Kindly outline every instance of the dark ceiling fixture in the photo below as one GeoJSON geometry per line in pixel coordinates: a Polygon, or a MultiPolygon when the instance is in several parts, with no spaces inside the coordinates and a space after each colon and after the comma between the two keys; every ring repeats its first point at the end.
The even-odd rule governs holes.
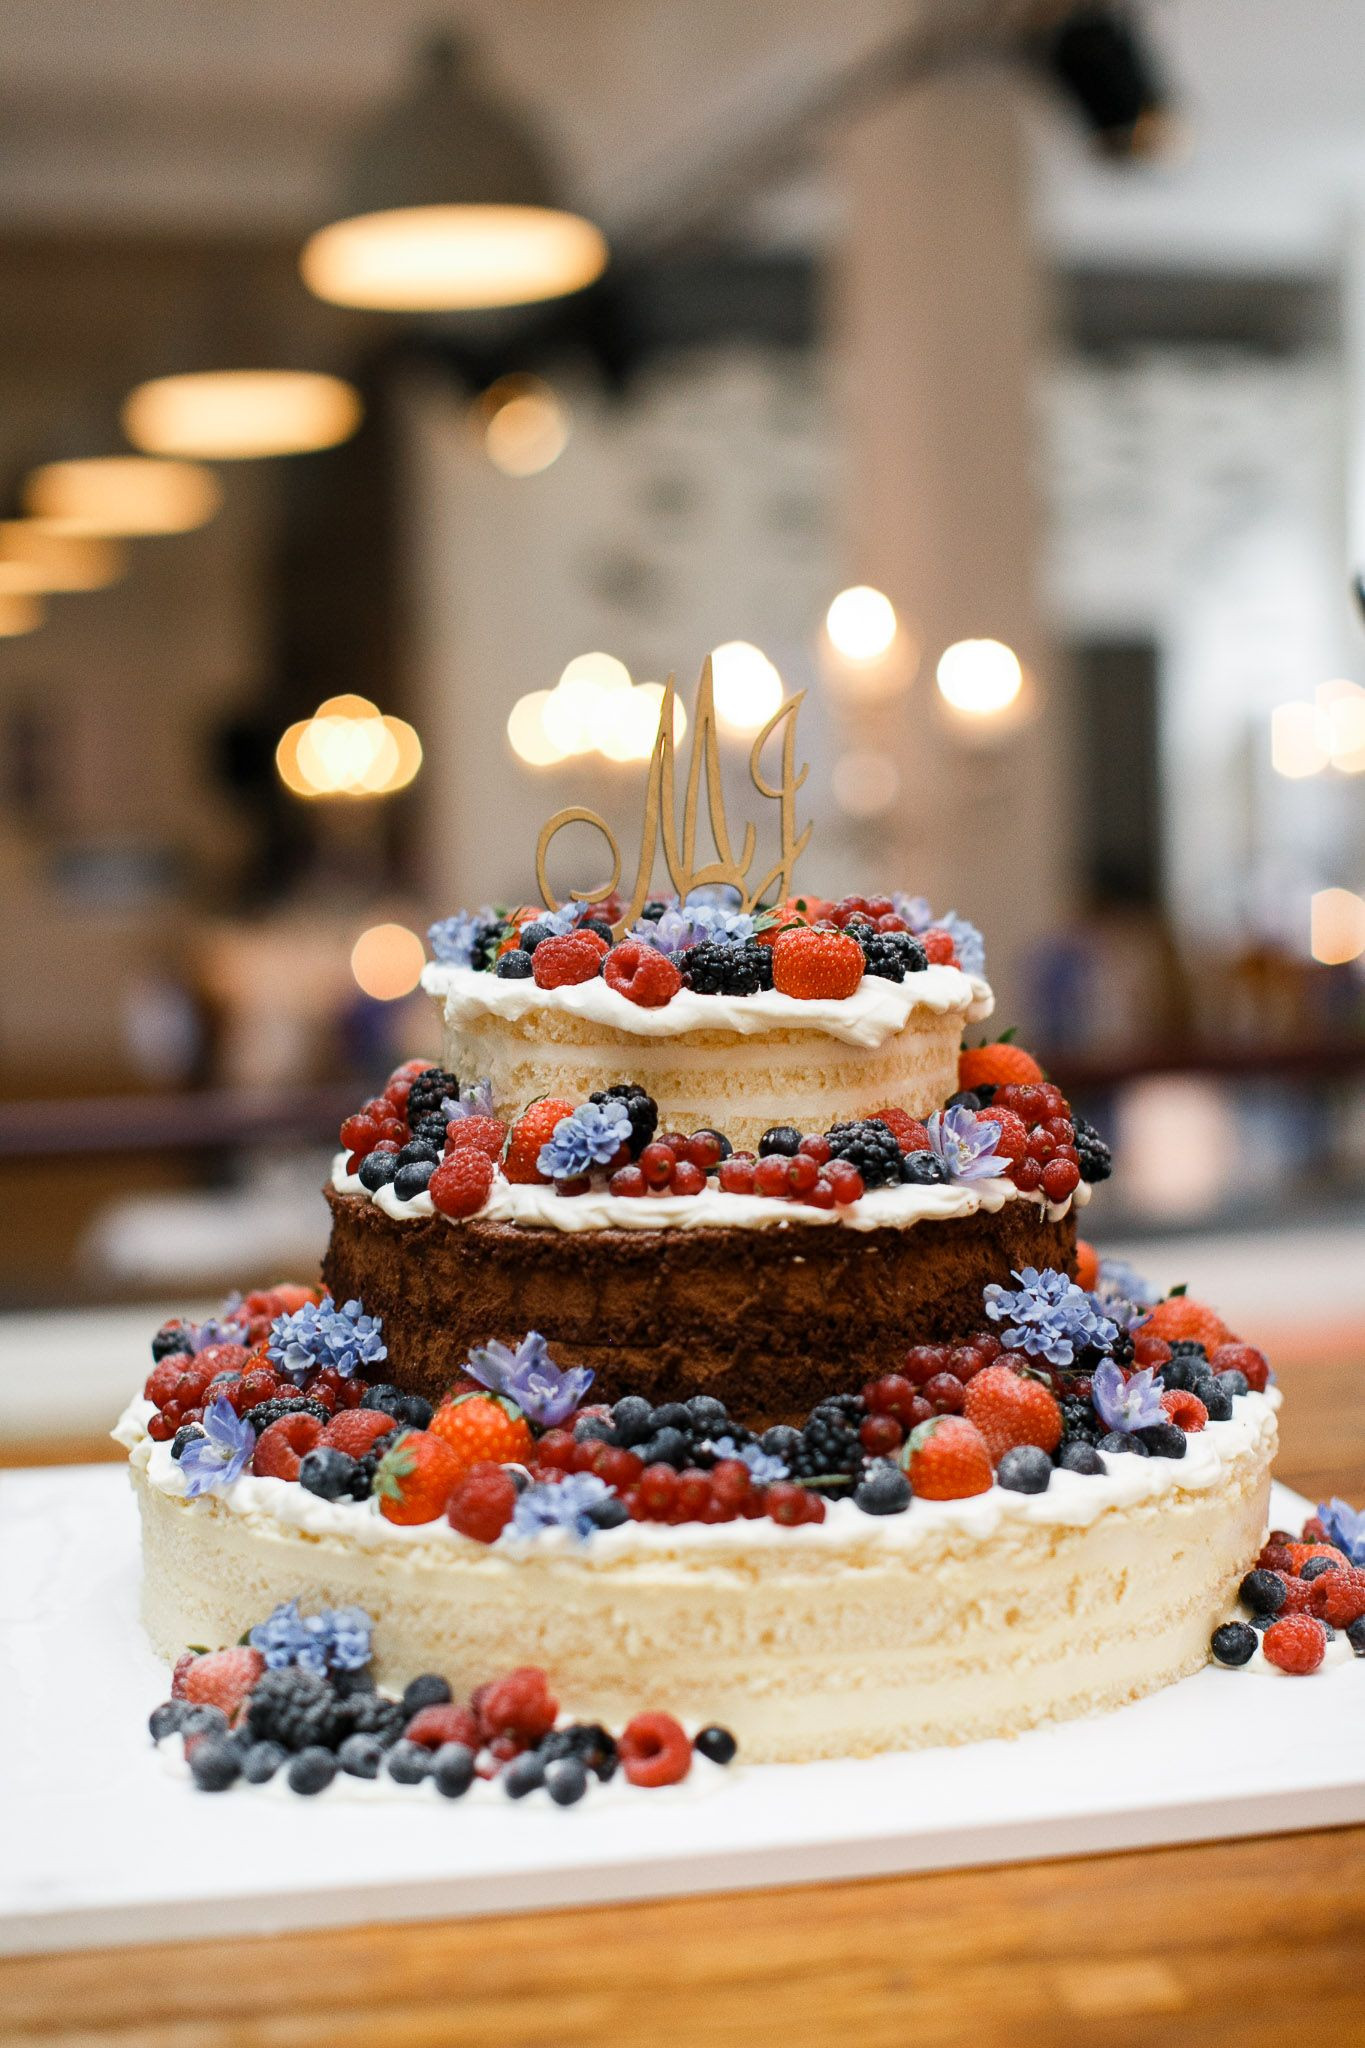
{"type": "Polygon", "coordinates": [[[1148,156],[1161,147],[1169,135],[1171,111],[1167,92],[1139,21],[1129,7],[1114,5],[1085,5],[1073,10],[1040,38],[1036,49],[1048,73],[1077,106],[1102,151],[1117,158],[1148,156]]]}

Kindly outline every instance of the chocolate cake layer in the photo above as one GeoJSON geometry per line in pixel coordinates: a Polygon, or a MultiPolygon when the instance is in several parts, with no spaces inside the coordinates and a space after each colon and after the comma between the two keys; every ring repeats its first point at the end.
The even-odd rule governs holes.
{"type": "Polygon", "coordinates": [[[322,1275],[337,1300],[358,1297],[384,1320],[390,1380],[439,1400],[458,1375],[472,1345],[496,1338],[514,1344],[531,1328],[545,1335],[558,1365],[590,1365],[597,1375],[592,1398],[610,1401],[635,1392],[656,1402],[712,1393],[738,1419],[751,1424],[798,1420],[828,1394],[857,1390],[870,1376],[896,1368],[910,1343],[942,1341],[983,1327],[982,1289],[1026,1264],[1075,1270],[1075,1211],[1052,1223],[1033,1202],[1012,1201],[997,1213],[871,1230],[823,1228],[568,1232],[474,1219],[454,1224],[442,1218],[398,1223],[363,1198],[326,1190],[334,1219],[322,1275]]]}

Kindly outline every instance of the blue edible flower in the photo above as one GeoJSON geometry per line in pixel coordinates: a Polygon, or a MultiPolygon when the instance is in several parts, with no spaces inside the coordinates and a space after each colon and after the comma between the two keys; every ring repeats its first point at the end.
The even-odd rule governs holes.
{"type": "Polygon", "coordinates": [[[593,1166],[606,1166],[631,1138],[629,1110],[619,1097],[612,1097],[602,1104],[586,1103],[558,1122],[550,1139],[542,1146],[537,1159],[538,1170],[548,1178],[556,1180],[577,1179],[590,1172],[593,1166]]]}
{"type": "Polygon", "coordinates": [[[985,1310],[991,1319],[1013,1325],[1001,1335],[1006,1349],[1022,1350],[1057,1367],[1072,1364],[1078,1349],[1109,1350],[1118,1337],[1118,1328],[1094,1297],[1077,1286],[1063,1271],[1026,1267],[1013,1273],[1021,1288],[1016,1293],[992,1282],[984,1291],[985,1310]]]}
{"type": "Polygon", "coordinates": [[[483,1078],[467,1087],[460,1088],[457,1095],[444,1097],[441,1104],[441,1110],[448,1124],[473,1116],[495,1116],[495,1110],[491,1078],[483,1078]]]}
{"type": "Polygon", "coordinates": [[[466,968],[472,966],[475,946],[481,930],[497,920],[497,913],[492,906],[485,906],[476,913],[458,912],[428,927],[427,940],[432,956],[437,962],[466,968]]]}
{"type": "Polygon", "coordinates": [[[1165,1422],[1167,1418],[1161,1403],[1163,1383],[1151,1367],[1136,1372],[1125,1382],[1121,1369],[1111,1359],[1105,1359],[1095,1371],[1092,1381],[1091,1394],[1096,1413],[1109,1429],[1130,1432],[1165,1422]]]}
{"type": "Polygon", "coordinates": [[[778,1456],[765,1452],[757,1443],[739,1447],[729,1435],[724,1435],[709,1442],[708,1448],[718,1461],[737,1459],[747,1467],[756,1486],[761,1486],[785,1480],[790,1476],[787,1464],[778,1456]]]}
{"type": "Polygon", "coordinates": [[[559,1370],[549,1356],[546,1340],[540,1333],[531,1330],[514,1350],[496,1340],[471,1350],[466,1370],[491,1391],[513,1401],[531,1421],[545,1428],[560,1426],[581,1404],[595,1376],[592,1368],[580,1367],[559,1370]]]}
{"type": "Polygon", "coordinates": [[[383,1362],[388,1354],[382,1338],[382,1318],[366,1315],[359,1299],[348,1300],[339,1310],[330,1293],[318,1304],[306,1304],[297,1310],[276,1318],[272,1325],[267,1354],[272,1364],[299,1383],[312,1369],[329,1367],[348,1378],[361,1368],[383,1362]]]}
{"type": "Polygon", "coordinates": [[[204,1435],[189,1441],[180,1458],[180,1468],[186,1477],[186,1496],[192,1499],[231,1484],[241,1475],[254,1450],[256,1438],[253,1426],[238,1415],[225,1396],[219,1395],[205,1411],[203,1419],[204,1435]]]}
{"type": "Polygon", "coordinates": [[[977,927],[953,911],[937,916],[924,896],[910,896],[904,892],[894,892],[891,899],[894,913],[902,918],[912,933],[920,934],[932,926],[947,931],[952,939],[963,972],[985,978],[985,953],[983,936],[977,927]]]}
{"type": "Polygon", "coordinates": [[[373,1622],[365,1610],[356,1605],[337,1610],[327,1609],[306,1617],[300,1614],[296,1599],[278,1605],[267,1619],[250,1630],[248,1642],[264,1656],[267,1668],[280,1669],[296,1664],[321,1676],[329,1670],[356,1671],[369,1665],[373,1622]]]}
{"type": "Polygon", "coordinates": [[[931,1151],[944,1168],[950,1184],[966,1184],[1003,1175],[1011,1162],[996,1150],[1001,1126],[987,1116],[979,1117],[969,1109],[960,1106],[933,1113],[926,1124],[931,1151]]]}
{"type": "Polygon", "coordinates": [[[532,1537],[551,1529],[562,1528],[581,1541],[589,1538],[597,1528],[590,1511],[615,1496],[614,1490],[596,1475],[574,1474],[557,1483],[533,1484],[519,1495],[514,1508],[511,1527],[517,1535],[532,1537]]]}
{"type": "Polygon", "coordinates": [[[1158,1299],[1156,1291],[1131,1263],[1117,1258],[1102,1257],[1099,1262],[1099,1275],[1094,1294],[1109,1315],[1123,1328],[1130,1328],[1158,1299]]]}
{"type": "Polygon", "coordinates": [[[1340,1497],[1333,1497],[1330,1501],[1318,1507],[1318,1517],[1327,1533],[1327,1540],[1345,1553],[1354,1565],[1365,1566],[1365,1510],[1355,1510],[1340,1497]]]}

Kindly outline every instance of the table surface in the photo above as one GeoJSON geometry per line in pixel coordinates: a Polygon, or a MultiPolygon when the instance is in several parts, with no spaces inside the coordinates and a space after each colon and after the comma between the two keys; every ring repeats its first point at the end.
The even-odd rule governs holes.
{"type": "MultiPolygon", "coordinates": [[[[1365,1950],[1365,1827],[1092,1858],[609,1907],[536,1915],[0,1960],[0,2038],[8,2048],[352,2048],[535,2048],[648,2040],[653,2048],[847,2041],[859,2048],[1014,2045],[1021,2037],[1120,2048],[1179,2037],[1186,2047],[1299,2048],[1308,2037],[1364,2042],[1359,1969],[1365,1950]]],[[[1286,1396],[1278,1476],[1307,1495],[1365,1498],[1365,1344],[1342,1333],[1277,1357],[1286,1396]]],[[[63,1461],[106,1455],[107,1446],[71,1441],[59,1447],[63,1461]]],[[[212,1854],[211,1831],[186,1832],[187,1854],[212,1854]]]]}

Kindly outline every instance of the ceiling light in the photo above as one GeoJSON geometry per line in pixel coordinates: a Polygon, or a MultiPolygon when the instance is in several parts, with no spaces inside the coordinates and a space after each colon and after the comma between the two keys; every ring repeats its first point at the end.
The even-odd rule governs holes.
{"type": "Polygon", "coordinates": [[[221,369],[156,378],[135,388],[123,403],[122,424],[130,443],[147,453],[213,460],[239,460],[315,451],[338,445],[355,433],[364,412],[359,393],[345,380],[318,372],[287,369],[221,369]]]}
{"type": "Polygon", "coordinates": [[[0,638],[18,637],[33,631],[43,623],[44,608],[40,598],[23,593],[9,594],[0,592],[0,638]]]}
{"type": "Polygon", "coordinates": [[[138,456],[86,457],[49,463],[30,471],[23,487],[23,507],[28,514],[62,535],[118,537],[180,533],[200,527],[213,517],[221,503],[221,489],[213,472],[195,463],[138,456]]]}
{"type": "Polygon", "coordinates": [[[949,646],[940,657],[936,672],[938,687],[946,702],[956,711],[972,718],[990,718],[1006,710],[1019,696],[1023,681],[1021,665],[1013,650],[992,638],[962,640],[949,646]]]}
{"type": "Polygon", "coordinates": [[[570,428],[570,413],[551,386],[536,377],[519,374],[501,378],[480,396],[473,409],[482,430],[485,452],[494,466],[510,477],[521,478],[540,473],[554,463],[567,445],[570,428]]]}
{"type": "Polygon", "coordinates": [[[1313,959],[1323,964],[1338,965],[1353,961],[1365,953],[1365,899],[1343,888],[1331,888],[1312,895],[1310,906],[1310,948],[1313,959]]]}
{"type": "Polygon", "coordinates": [[[26,570],[34,580],[28,587],[49,592],[79,592],[104,588],[118,581],[126,571],[126,552],[117,542],[103,537],[70,535],[49,529],[43,521],[28,519],[0,520],[0,579],[8,566],[26,570]]]}
{"type": "Polygon", "coordinates": [[[885,655],[895,640],[898,619],[890,600],[879,590],[866,585],[851,587],[840,592],[831,603],[826,614],[826,630],[834,649],[848,660],[863,662],[875,660],[885,655]]]}

